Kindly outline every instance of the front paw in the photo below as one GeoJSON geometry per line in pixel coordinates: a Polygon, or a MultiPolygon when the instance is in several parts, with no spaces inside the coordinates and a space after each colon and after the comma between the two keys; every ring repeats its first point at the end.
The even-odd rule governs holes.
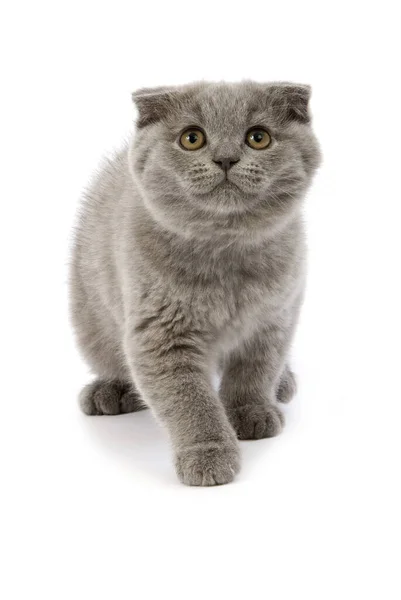
{"type": "Polygon", "coordinates": [[[259,439],[271,437],[278,435],[282,430],[284,423],[284,418],[281,412],[275,405],[269,404],[258,404],[247,404],[236,408],[232,410],[230,415],[231,421],[239,439],[242,440],[259,439]]]}
{"type": "Polygon", "coordinates": [[[239,449],[236,441],[228,442],[204,442],[195,444],[178,451],[176,455],[176,468],[177,474],[182,483],[194,486],[208,486],[224,484],[231,482],[234,478],[235,474],[239,472],[240,464],[239,449]]]}

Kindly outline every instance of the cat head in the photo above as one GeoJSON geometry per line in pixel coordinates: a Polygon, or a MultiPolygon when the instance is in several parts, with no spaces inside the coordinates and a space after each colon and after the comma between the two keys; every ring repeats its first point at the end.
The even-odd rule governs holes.
{"type": "Polygon", "coordinates": [[[130,155],[130,164],[133,175],[143,193],[146,205],[155,219],[167,228],[190,235],[204,235],[209,232],[254,233],[266,230],[291,216],[298,208],[319,162],[319,149],[311,128],[311,119],[308,106],[310,94],[310,86],[287,83],[268,83],[243,82],[235,84],[203,82],[180,87],[143,89],[132,94],[138,110],[137,129],[130,155]]]}

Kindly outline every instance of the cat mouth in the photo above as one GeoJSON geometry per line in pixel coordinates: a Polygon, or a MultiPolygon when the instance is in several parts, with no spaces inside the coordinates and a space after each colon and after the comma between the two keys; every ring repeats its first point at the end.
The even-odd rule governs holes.
{"type": "Polygon", "coordinates": [[[221,181],[220,181],[214,189],[222,188],[227,189],[233,189],[241,191],[238,185],[233,182],[232,180],[227,177],[226,177],[221,181]]]}
{"type": "Polygon", "coordinates": [[[202,196],[206,196],[212,193],[217,192],[215,193],[222,192],[226,193],[228,192],[232,192],[238,195],[238,192],[244,193],[244,191],[236,184],[230,179],[226,178],[220,180],[217,184],[212,187],[208,189],[203,189],[198,191],[198,195],[202,196]]]}

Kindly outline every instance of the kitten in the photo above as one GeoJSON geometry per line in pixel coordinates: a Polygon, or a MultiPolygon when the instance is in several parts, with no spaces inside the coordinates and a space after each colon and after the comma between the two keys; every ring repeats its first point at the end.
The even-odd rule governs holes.
{"type": "Polygon", "coordinates": [[[173,88],[144,89],[132,94],[139,113],[135,136],[127,147],[106,163],[86,194],[75,239],[70,278],[72,319],[80,349],[98,378],[80,393],[81,408],[89,415],[116,414],[139,410],[148,405],[167,430],[173,445],[177,474],[181,481],[190,485],[213,485],[231,482],[240,467],[239,439],[259,439],[279,434],[284,420],[276,401],[287,402],[295,392],[295,381],[286,359],[300,310],[305,280],[305,246],[301,212],[303,198],[319,162],[319,149],[311,128],[308,106],[310,87],[296,84],[243,82],[238,84],[202,83],[173,88]],[[222,376],[218,395],[211,380],[218,369],[222,376]]]}

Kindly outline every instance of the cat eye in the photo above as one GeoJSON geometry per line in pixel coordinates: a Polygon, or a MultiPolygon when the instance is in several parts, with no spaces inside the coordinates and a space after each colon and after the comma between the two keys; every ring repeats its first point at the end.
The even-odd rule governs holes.
{"type": "Polygon", "coordinates": [[[180,141],[181,145],[184,149],[192,151],[197,150],[201,148],[205,145],[206,141],[206,137],[204,133],[199,129],[195,128],[190,128],[192,129],[188,129],[181,134],[180,141]]]}
{"type": "Polygon", "coordinates": [[[261,128],[256,128],[248,131],[246,138],[246,143],[252,148],[257,150],[261,150],[266,148],[270,145],[271,141],[271,137],[267,131],[261,128]]]}

